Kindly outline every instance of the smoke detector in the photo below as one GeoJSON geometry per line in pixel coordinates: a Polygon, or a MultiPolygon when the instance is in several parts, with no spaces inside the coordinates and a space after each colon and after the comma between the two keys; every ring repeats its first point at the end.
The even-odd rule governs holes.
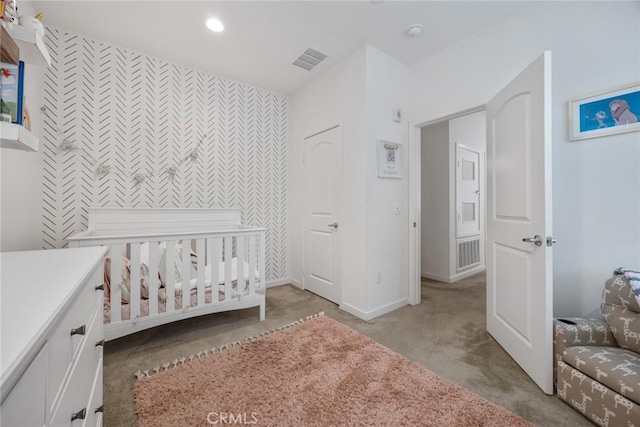
{"type": "Polygon", "coordinates": [[[422,32],[423,28],[422,24],[415,24],[410,26],[407,30],[407,34],[414,38],[420,36],[422,32]]]}

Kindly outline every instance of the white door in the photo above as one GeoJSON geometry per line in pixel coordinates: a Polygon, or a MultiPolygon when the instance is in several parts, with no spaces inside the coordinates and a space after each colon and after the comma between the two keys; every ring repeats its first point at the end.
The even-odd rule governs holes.
{"type": "Polygon", "coordinates": [[[480,234],[480,175],[479,164],[480,154],[459,144],[456,144],[456,237],[461,238],[480,234]]]}
{"type": "Polygon", "coordinates": [[[487,104],[487,330],[547,395],[553,393],[552,373],[552,242],[546,243],[552,231],[551,207],[551,52],[545,52],[487,104]]]}
{"type": "Polygon", "coordinates": [[[336,127],[305,139],[304,158],[306,196],[305,201],[305,223],[304,288],[340,305],[342,299],[341,276],[341,259],[339,211],[341,196],[340,186],[342,179],[342,136],[340,128],[336,127]]]}

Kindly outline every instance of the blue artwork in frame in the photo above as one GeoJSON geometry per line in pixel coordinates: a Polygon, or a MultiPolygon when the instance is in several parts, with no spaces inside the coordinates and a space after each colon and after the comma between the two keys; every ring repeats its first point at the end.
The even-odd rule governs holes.
{"type": "Polygon", "coordinates": [[[24,69],[24,64],[21,60],[18,65],[8,63],[0,62],[0,112],[3,117],[10,117],[11,123],[22,124],[23,116],[23,91],[24,69]]]}
{"type": "Polygon", "coordinates": [[[640,130],[640,84],[634,84],[625,87],[575,99],[569,102],[570,130],[570,140],[577,140],[610,135],[640,130]]]}

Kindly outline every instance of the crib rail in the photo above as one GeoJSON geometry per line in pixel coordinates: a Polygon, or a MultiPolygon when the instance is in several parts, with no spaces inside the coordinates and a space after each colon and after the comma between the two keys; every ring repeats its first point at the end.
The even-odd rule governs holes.
{"type": "Polygon", "coordinates": [[[109,339],[109,327],[127,323],[127,331],[110,334],[112,338],[172,321],[206,313],[260,305],[260,319],[264,320],[265,262],[265,229],[261,228],[236,225],[209,231],[158,232],[129,235],[100,235],[91,230],[76,235],[68,239],[69,247],[108,246],[111,259],[109,271],[110,283],[110,315],[105,321],[105,336],[109,339]],[[128,282],[123,276],[121,258],[128,258],[128,282]]]}

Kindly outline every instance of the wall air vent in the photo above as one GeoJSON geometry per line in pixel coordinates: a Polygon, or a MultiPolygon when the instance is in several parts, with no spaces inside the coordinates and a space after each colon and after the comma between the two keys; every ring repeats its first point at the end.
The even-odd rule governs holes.
{"type": "Polygon", "coordinates": [[[457,271],[460,272],[460,271],[480,264],[480,239],[476,237],[469,240],[461,241],[457,241],[457,271]]]}
{"type": "Polygon", "coordinates": [[[306,70],[310,71],[327,58],[327,55],[311,48],[307,48],[293,63],[293,64],[306,70]]]}

